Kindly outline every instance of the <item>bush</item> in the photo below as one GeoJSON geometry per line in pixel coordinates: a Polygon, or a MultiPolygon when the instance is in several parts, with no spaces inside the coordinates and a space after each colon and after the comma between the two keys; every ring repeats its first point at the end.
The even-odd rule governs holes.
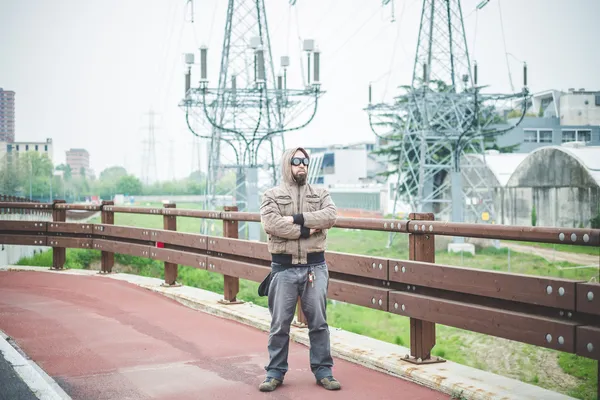
{"type": "Polygon", "coordinates": [[[596,229],[600,229],[600,207],[599,205],[597,215],[591,219],[590,218],[591,228],[596,229]]]}

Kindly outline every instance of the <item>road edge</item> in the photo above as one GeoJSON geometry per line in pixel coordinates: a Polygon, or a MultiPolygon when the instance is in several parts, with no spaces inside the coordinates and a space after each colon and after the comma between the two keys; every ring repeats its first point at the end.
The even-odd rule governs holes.
{"type": "Polygon", "coordinates": [[[0,356],[4,357],[12,366],[15,371],[22,380],[39,400],[71,400],[71,397],[57,384],[55,380],[48,375],[32,360],[28,357],[11,337],[0,329],[0,356]]]}

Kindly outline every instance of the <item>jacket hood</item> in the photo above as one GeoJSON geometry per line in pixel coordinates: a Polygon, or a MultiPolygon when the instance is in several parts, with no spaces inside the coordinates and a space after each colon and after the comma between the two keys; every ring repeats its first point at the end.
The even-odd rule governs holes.
{"type": "MultiPolygon", "coordinates": [[[[303,152],[306,156],[306,157],[310,159],[308,153],[305,149],[301,147],[296,147],[298,148],[293,148],[286,150],[283,154],[281,158],[282,168],[282,183],[289,186],[297,186],[297,184],[293,177],[292,172],[292,168],[291,161],[295,153],[299,150],[303,152]]],[[[308,174],[308,167],[307,172],[308,174]]]]}

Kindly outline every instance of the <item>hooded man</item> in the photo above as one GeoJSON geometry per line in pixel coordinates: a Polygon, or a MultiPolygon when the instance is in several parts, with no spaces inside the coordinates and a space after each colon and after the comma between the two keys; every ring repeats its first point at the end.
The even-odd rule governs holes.
{"type": "Polygon", "coordinates": [[[315,188],[306,183],[309,164],[309,154],[301,147],[285,151],[282,157],[282,183],[278,186],[265,191],[260,209],[262,226],[268,235],[268,249],[272,256],[272,269],[268,292],[268,300],[269,310],[272,317],[268,345],[270,362],[265,368],[267,372],[266,378],[259,387],[259,391],[273,391],[282,383],[288,368],[289,331],[294,315],[298,297],[301,298],[302,311],[306,317],[309,329],[311,370],[315,376],[317,384],[329,390],[338,390],[342,387],[332,374],[333,361],[330,350],[330,338],[326,315],[327,294],[329,275],[324,255],[326,248],[326,240],[327,230],[333,226],[337,217],[336,207],[326,189],[315,188]]]}

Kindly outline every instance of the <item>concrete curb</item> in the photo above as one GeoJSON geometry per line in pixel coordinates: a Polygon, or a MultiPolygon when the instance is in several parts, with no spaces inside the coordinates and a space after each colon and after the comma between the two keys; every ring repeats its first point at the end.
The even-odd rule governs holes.
{"type": "Polygon", "coordinates": [[[39,400],[71,400],[71,397],[67,395],[53,379],[49,376],[34,362],[25,356],[22,351],[10,337],[0,330],[0,356],[3,356],[13,367],[15,371],[39,400]]]}
{"type": "MultiPolygon", "coordinates": [[[[565,400],[574,398],[526,383],[448,361],[442,363],[418,366],[402,360],[404,356],[409,353],[410,349],[335,328],[330,328],[332,354],[336,357],[431,388],[440,392],[463,399],[486,400],[505,400],[509,399],[526,400],[565,400]]],[[[68,270],[57,273],[68,274],[87,275],[126,281],[170,298],[188,307],[217,316],[236,321],[265,331],[269,330],[271,316],[266,308],[249,303],[227,305],[217,302],[223,298],[219,294],[196,288],[184,286],[168,288],[160,285],[164,282],[160,279],[127,274],[98,275],[97,271],[81,270],[68,270]]],[[[290,336],[293,341],[309,346],[308,330],[291,326],[290,336]]],[[[54,272],[47,268],[11,266],[12,267],[0,267],[0,271],[5,270],[25,270],[54,272]]]]}

